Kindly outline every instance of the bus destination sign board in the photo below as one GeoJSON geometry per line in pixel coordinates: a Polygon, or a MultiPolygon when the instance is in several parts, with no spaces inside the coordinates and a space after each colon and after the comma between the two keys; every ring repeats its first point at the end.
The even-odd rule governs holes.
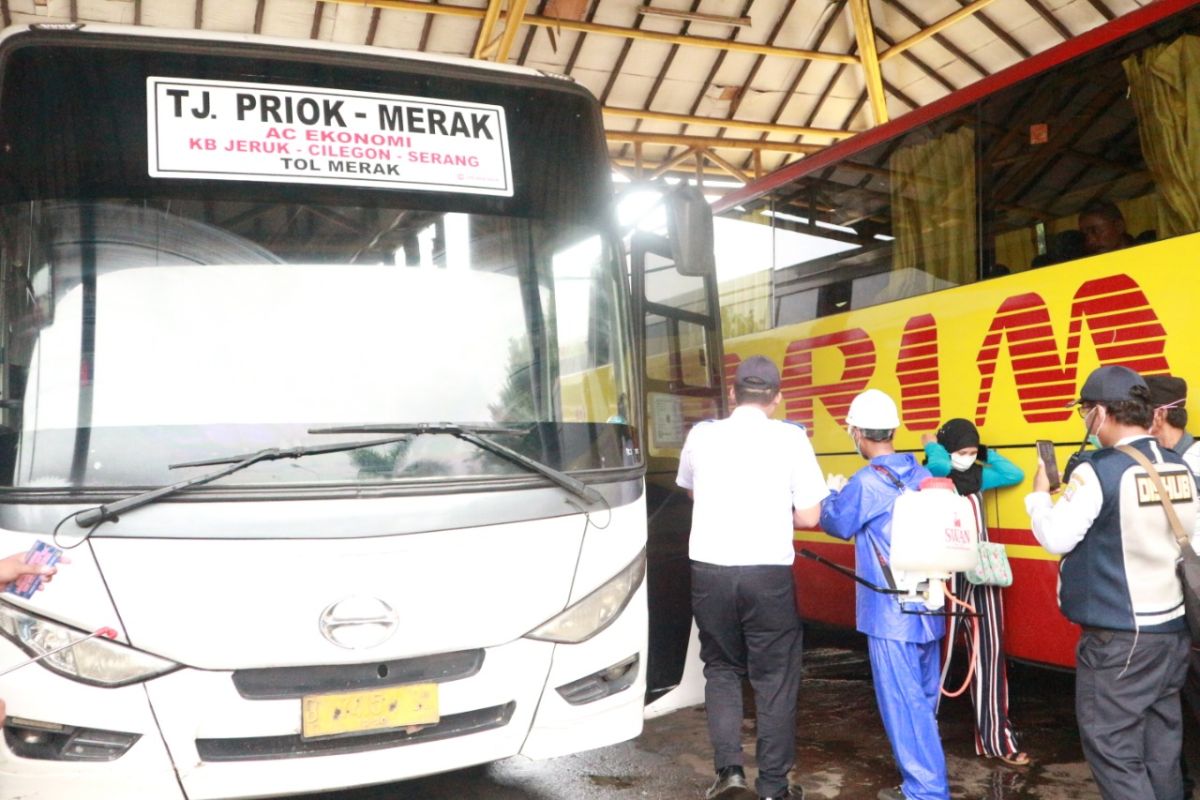
{"type": "Polygon", "coordinates": [[[151,177],[344,185],[394,189],[513,196],[512,172],[504,109],[500,106],[456,101],[284,85],[152,77],[147,78],[148,169],[151,177]]]}

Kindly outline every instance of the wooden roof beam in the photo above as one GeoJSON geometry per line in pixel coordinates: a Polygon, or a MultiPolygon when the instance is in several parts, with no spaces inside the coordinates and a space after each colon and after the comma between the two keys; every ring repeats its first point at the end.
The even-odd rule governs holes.
{"type": "Polygon", "coordinates": [[[854,135],[854,131],[782,125],[762,122],[701,117],[648,110],[620,108],[605,105],[603,112],[604,116],[647,120],[651,119],[679,124],[702,125],[720,128],[736,128],[797,137],[801,136],[824,137],[840,140],[854,135]]]}
{"type": "MultiPolygon", "coordinates": [[[[986,77],[991,72],[976,61],[968,54],[943,35],[939,33],[932,36],[933,40],[982,77],[986,77]]],[[[902,15],[912,24],[919,29],[923,29],[927,24],[919,17],[897,0],[883,0],[902,15]]]]}
{"type": "Polygon", "coordinates": [[[884,61],[900,54],[919,43],[938,34],[947,27],[981,10],[995,0],[976,0],[970,4],[931,24],[924,29],[898,43],[879,55],[879,60],[884,61]]]}
{"type": "MultiPolygon", "coordinates": [[[[690,149],[686,149],[672,159],[660,164],[652,175],[650,179],[653,180],[658,178],[677,167],[694,156],[700,160],[700,156],[697,151],[690,149]]],[[[702,173],[704,170],[702,160],[696,164],[696,171],[702,173]]]]}
{"type": "Polygon", "coordinates": [[[745,183],[749,183],[751,179],[748,175],[732,164],[728,161],[718,155],[710,149],[705,148],[696,151],[699,158],[707,159],[722,169],[736,179],[745,183]]]}
{"type": "Polygon", "coordinates": [[[1074,34],[1061,22],[1041,3],[1036,0],[1025,0],[1026,4],[1036,12],[1064,41],[1072,38],[1074,34]]]}
{"type": "Polygon", "coordinates": [[[477,59],[484,59],[495,44],[494,35],[495,28],[499,20],[504,0],[489,0],[488,4],[482,15],[482,23],[478,33],[472,56],[477,59]]]}
{"type": "Polygon", "coordinates": [[[737,139],[725,137],[705,137],[692,135],[647,133],[638,131],[622,131],[606,130],[605,135],[608,140],[614,142],[626,142],[645,145],[681,146],[697,149],[711,148],[757,150],[809,154],[822,150],[825,146],[791,142],[775,142],[767,140],[749,139],[737,139]]]}
{"type": "MultiPolygon", "coordinates": [[[[652,106],[663,83],[680,49],[680,45],[671,45],[665,59],[660,65],[652,86],[641,107],[647,110],[652,106]]],[[[683,21],[678,34],[685,35],[689,33],[692,21],[683,21]]],[[[697,11],[701,4],[701,0],[692,0],[690,7],[692,11],[697,11]]],[[[727,53],[723,50],[714,61],[719,63],[723,61],[727,53]]],[[[639,130],[643,120],[639,119],[634,122],[634,129],[639,130]]],[[[709,79],[702,84],[700,91],[702,96],[704,86],[708,85],[712,80],[711,75],[709,79]]],[[[730,39],[736,38],[738,29],[734,28],[730,39]]],[[[679,133],[683,133],[686,129],[686,125],[681,124],[679,133]]],[[[626,55],[627,51],[622,52],[622,64],[626,55]]],[[[694,114],[696,109],[694,105],[689,113],[694,114]]],[[[643,17],[639,15],[638,22],[642,21],[643,17]]],[[[671,158],[672,153],[668,153],[666,157],[671,158]]],[[[640,24],[636,27],[641,28],[640,24]]]]}
{"type": "Polygon", "coordinates": [[[500,63],[506,63],[516,36],[521,27],[527,6],[527,0],[508,0],[508,8],[504,18],[505,27],[499,45],[495,60],[500,63]]]}
{"type": "MultiPolygon", "coordinates": [[[[664,174],[680,174],[694,178],[697,170],[693,165],[684,166],[680,164],[658,165],[654,178],[641,177],[642,180],[649,180],[659,177],[664,174]]],[[[704,175],[729,179],[728,173],[718,167],[705,165],[702,169],[704,175]]],[[[619,158],[610,158],[610,164],[626,169],[635,168],[635,163],[633,159],[619,158]]],[[[680,161],[687,160],[688,156],[694,154],[690,151],[682,154],[678,157],[680,161]]]]}
{"type": "Polygon", "coordinates": [[[873,22],[869,6],[868,0],[850,0],[849,4],[867,89],[875,124],[879,125],[888,122],[888,113],[873,22]]]}
{"type": "MultiPolygon", "coordinates": [[[[631,28],[533,15],[525,15],[522,22],[527,25],[618,37],[694,47],[769,55],[778,57],[858,64],[858,58],[835,53],[778,47],[734,40],[686,35],[675,35],[631,28]]],[[[415,0],[323,0],[327,2],[361,7],[365,6],[393,10],[481,19],[491,9],[483,9],[451,4],[437,4],[415,0]]]]}

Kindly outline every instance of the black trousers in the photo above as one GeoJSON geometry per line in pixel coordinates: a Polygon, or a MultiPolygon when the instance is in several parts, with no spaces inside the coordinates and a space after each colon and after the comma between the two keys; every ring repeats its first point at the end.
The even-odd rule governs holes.
{"type": "Polygon", "coordinates": [[[715,768],[744,764],[741,740],[743,714],[742,679],[748,678],[754,692],[758,733],[756,754],[759,770],[756,788],[760,797],[782,795],[788,787],[788,773],[795,761],[796,707],[801,670],[802,636],[790,566],[722,566],[692,561],[692,603],[699,633],[706,685],[705,698],[709,735],[714,751],[715,768]]]}
{"type": "Polygon", "coordinates": [[[1085,629],[1077,646],[1076,711],[1084,753],[1104,800],[1178,800],[1184,795],[1179,765],[1182,730],[1180,692],[1186,676],[1189,639],[1187,632],[1153,634],[1085,629]]]}

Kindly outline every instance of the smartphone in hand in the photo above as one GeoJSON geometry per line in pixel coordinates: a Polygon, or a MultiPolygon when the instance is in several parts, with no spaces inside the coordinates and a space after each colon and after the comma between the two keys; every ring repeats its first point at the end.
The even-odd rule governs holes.
{"type": "Polygon", "coordinates": [[[1039,458],[1044,466],[1050,484],[1049,488],[1051,492],[1055,490],[1061,485],[1061,479],[1056,460],[1054,445],[1052,441],[1048,440],[1037,440],[1036,445],[1039,458]]]}

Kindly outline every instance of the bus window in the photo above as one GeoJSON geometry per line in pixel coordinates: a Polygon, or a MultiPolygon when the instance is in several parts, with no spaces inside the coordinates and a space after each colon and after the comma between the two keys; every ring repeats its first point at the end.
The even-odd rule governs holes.
{"type": "Polygon", "coordinates": [[[980,274],[977,226],[978,204],[975,176],[976,126],[970,115],[957,117],[870,148],[803,177],[773,197],[765,197],[740,209],[742,218],[757,215],[768,217],[775,230],[776,270],[774,284],[776,325],[798,322],[973,282],[980,274]]]}
{"type": "Polygon", "coordinates": [[[988,258],[1014,272],[1101,254],[1200,229],[1200,198],[1195,191],[1196,175],[1187,160],[1169,156],[1186,150],[1188,101],[1194,103],[1200,70],[1193,66],[1200,51],[1200,35],[1179,31],[1152,45],[1160,34],[1136,36],[1039,77],[994,94],[980,104],[981,131],[980,156],[985,201],[984,216],[988,258]]]}

